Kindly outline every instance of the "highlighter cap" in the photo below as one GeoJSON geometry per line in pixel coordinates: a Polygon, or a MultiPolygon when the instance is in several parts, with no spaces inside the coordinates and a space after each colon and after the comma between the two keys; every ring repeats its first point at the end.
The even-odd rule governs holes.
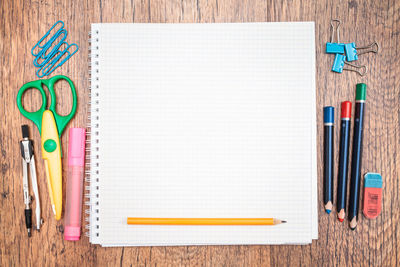
{"type": "Polygon", "coordinates": [[[341,103],[341,118],[351,118],[351,109],[352,103],[349,101],[345,101],[341,103]]]}
{"type": "Polygon", "coordinates": [[[68,157],[68,165],[71,166],[84,166],[85,152],[85,134],[86,132],[84,128],[70,128],[69,131],[69,136],[68,157]]]}
{"type": "Polygon", "coordinates": [[[334,123],[334,107],[330,106],[327,106],[323,108],[324,114],[324,123],[334,123]]]}
{"type": "Polygon", "coordinates": [[[362,83],[360,83],[356,85],[356,101],[365,101],[366,99],[366,88],[367,88],[366,84],[362,83]]]}
{"type": "Polygon", "coordinates": [[[80,226],[66,226],[64,230],[64,239],[70,241],[78,241],[80,238],[80,226]]]}

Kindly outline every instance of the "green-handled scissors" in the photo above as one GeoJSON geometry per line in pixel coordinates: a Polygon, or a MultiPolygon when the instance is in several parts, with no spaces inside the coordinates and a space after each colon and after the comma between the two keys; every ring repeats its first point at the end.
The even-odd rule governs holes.
{"type": "Polygon", "coordinates": [[[53,211],[57,220],[61,219],[62,205],[62,173],[61,156],[60,137],[67,124],[75,114],[77,105],[77,97],[75,87],[73,83],[68,77],[62,75],[58,75],[48,79],[43,79],[29,82],[23,85],[20,89],[17,96],[17,105],[23,116],[33,121],[38,128],[41,136],[41,140],[42,156],[44,160],[49,191],[53,211]],[[54,85],[58,80],[63,80],[67,81],[71,89],[73,101],[71,111],[68,115],[64,116],[57,114],[56,109],[56,95],[54,89],[54,85]],[[25,91],[32,88],[39,90],[42,97],[42,106],[36,112],[29,112],[25,110],[22,104],[22,97],[25,91]],[[42,85],[47,87],[50,93],[51,103],[47,110],[47,97],[42,85]]]}

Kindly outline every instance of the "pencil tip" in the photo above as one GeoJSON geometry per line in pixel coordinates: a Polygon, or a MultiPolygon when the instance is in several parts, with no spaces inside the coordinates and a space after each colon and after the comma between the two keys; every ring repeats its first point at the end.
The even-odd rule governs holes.
{"type": "Polygon", "coordinates": [[[338,214],[338,220],[341,222],[343,222],[345,217],[345,213],[344,209],[341,209],[338,214]]]}
{"type": "Polygon", "coordinates": [[[354,218],[350,221],[350,225],[349,225],[351,229],[351,230],[355,230],[355,229],[357,225],[357,218],[356,217],[352,217],[354,218]]]}
{"type": "Polygon", "coordinates": [[[283,220],[281,220],[281,223],[287,223],[287,221],[283,220]]]}
{"type": "Polygon", "coordinates": [[[327,213],[329,214],[331,211],[333,207],[332,202],[333,201],[328,201],[325,205],[324,207],[327,213]]]}

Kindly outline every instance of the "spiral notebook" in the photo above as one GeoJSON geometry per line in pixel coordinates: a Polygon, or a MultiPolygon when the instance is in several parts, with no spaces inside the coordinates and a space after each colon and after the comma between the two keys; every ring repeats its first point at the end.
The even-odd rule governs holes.
{"type": "Polygon", "coordinates": [[[92,243],[107,246],[134,246],[232,244],[307,244],[318,237],[316,157],[315,66],[314,22],[285,22],[279,23],[165,24],[91,24],[91,94],[90,146],[87,194],[88,199],[88,235],[92,243]],[[287,220],[286,224],[271,226],[188,226],[126,225],[127,217],[205,218],[222,217],[226,218],[271,217],[287,220]]]}

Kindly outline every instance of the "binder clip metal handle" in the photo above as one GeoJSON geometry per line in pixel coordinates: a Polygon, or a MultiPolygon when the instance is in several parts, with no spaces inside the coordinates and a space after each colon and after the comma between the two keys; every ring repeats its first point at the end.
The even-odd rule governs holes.
{"type": "Polygon", "coordinates": [[[358,47],[357,49],[363,49],[364,51],[359,52],[358,55],[360,55],[371,52],[374,53],[378,53],[380,49],[379,45],[376,41],[366,46],[362,47],[358,47]]]}
{"type": "Polygon", "coordinates": [[[331,37],[330,42],[333,43],[334,41],[334,34],[336,30],[337,39],[337,43],[341,42],[339,40],[339,32],[341,21],[338,19],[332,19],[331,22],[331,28],[332,32],[331,33],[331,37]],[[335,27],[334,25],[336,22],[337,26],[335,27]]]}
{"type": "Polygon", "coordinates": [[[331,22],[331,37],[330,42],[327,42],[326,45],[326,53],[331,54],[343,54],[344,52],[344,44],[340,43],[339,36],[339,30],[341,22],[340,20],[336,19],[332,19],[331,22]],[[335,31],[336,33],[336,37],[337,41],[335,44],[334,39],[335,31]],[[335,25],[336,23],[336,27],[335,25]]]}
{"type": "Polygon", "coordinates": [[[342,73],[344,69],[345,70],[352,71],[357,73],[361,76],[364,76],[367,72],[367,68],[365,65],[361,65],[361,66],[350,63],[346,61],[346,56],[341,54],[337,54],[335,57],[334,64],[333,62],[332,70],[333,72],[342,73]],[[346,67],[349,66],[353,68],[346,67]]]}
{"type": "Polygon", "coordinates": [[[367,69],[368,70],[366,65],[357,65],[350,63],[346,61],[345,60],[345,65],[347,65],[352,67],[354,68],[349,68],[345,66],[344,66],[343,70],[345,70],[352,71],[357,73],[361,76],[363,76],[367,73],[367,69]]]}

